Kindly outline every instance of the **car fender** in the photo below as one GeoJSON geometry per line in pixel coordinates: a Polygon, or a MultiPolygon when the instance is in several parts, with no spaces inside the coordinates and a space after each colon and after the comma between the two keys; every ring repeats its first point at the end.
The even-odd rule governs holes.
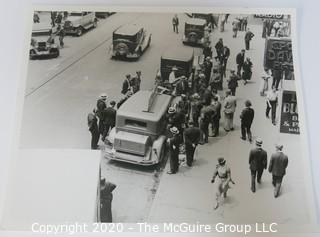
{"type": "Polygon", "coordinates": [[[162,154],[160,153],[164,151],[162,149],[165,144],[166,140],[166,136],[162,135],[160,136],[153,142],[151,155],[151,159],[154,160],[159,160],[159,162],[162,155],[162,154]]]}

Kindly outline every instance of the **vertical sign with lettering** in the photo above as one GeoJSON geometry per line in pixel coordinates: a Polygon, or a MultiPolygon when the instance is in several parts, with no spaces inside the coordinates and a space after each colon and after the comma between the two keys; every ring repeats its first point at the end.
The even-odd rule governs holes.
{"type": "Polygon", "coordinates": [[[293,72],[293,67],[292,46],[291,39],[289,38],[267,38],[266,41],[264,60],[264,65],[265,67],[273,70],[277,70],[288,71],[293,72]]]}
{"type": "Polygon", "coordinates": [[[281,110],[280,127],[280,132],[283,133],[300,134],[297,103],[296,92],[294,91],[283,91],[282,102],[281,110]]]}

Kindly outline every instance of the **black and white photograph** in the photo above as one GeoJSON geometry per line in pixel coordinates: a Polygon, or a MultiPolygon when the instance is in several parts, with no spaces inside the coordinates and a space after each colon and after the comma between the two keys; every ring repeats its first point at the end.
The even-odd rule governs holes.
{"type": "Polygon", "coordinates": [[[307,225],[315,222],[315,208],[310,172],[308,151],[304,139],[306,134],[300,76],[295,43],[296,31],[295,10],[223,9],[166,9],[147,8],[135,9],[117,8],[41,7],[34,10],[30,19],[30,31],[25,39],[28,43],[27,70],[24,83],[23,103],[19,128],[19,151],[11,170],[2,225],[6,230],[29,230],[33,223],[58,224],[67,222],[136,223],[140,222],[153,223],[270,223],[292,226],[307,225]]]}

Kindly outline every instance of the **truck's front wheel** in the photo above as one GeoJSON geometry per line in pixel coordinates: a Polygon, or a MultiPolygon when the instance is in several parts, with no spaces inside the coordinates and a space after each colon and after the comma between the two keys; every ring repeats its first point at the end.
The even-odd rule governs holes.
{"type": "Polygon", "coordinates": [[[83,30],[82,27],[78,27],[76,31],[76,34],[78,37],[82,35],[83,34],[83,30]]]}

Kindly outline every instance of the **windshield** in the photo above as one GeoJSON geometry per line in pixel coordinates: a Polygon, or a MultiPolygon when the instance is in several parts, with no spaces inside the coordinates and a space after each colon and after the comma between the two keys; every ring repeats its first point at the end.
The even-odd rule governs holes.
{"type": "Polygon", "coordinates": [[[72,12],[71,11],[70,16],[82,16],[82,12],[72,12]]]}
{"type": "Polygon", "coordinates": [[[137,39],[136,35],[126,35],[118,34],[114,33],[113,36],[113,40],[128,40],[132,42],[136,42],[136,37],[137,39]]]}

